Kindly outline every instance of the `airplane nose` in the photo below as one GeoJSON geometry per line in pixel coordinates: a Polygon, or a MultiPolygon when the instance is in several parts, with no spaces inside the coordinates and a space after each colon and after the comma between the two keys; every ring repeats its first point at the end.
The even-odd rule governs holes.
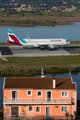
{"type": "Polygon", "coordinates": [[[68,40],[68,45],[71,44],[70,40],[69,42],[68,40]]]}

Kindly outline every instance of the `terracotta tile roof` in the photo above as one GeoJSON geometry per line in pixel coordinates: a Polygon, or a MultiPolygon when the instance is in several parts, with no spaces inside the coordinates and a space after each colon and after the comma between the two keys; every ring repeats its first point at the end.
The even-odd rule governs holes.
{"type": "Polygon", "coordinates": [[[5,79],[5,84],[4,88],[10,88],[8,89],[13,88],[25,88],[40,89],[76,89],[76,83],[73,83],[71,78],[69,77],[55,77],[56,83],[56,88],[53,88],[53,78],[51,77],[46,77],[42,78],[38,77],[8,77],[6,78],[5,79]]]}

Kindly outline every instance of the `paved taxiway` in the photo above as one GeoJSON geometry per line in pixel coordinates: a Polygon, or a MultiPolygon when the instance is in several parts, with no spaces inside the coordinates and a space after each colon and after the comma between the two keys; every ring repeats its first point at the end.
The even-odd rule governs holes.
{"type": "Polygon", "coordinates": [[[42,50],[38,48],[33,47],[29,48],[21,46],[0,46],[0,56],[56,56],[61,55],[59,56],[64,55],[73,55],[74,53],[74,55],[78,54],[79,56],[80,52],[80,45],[70,45],[68,46],[63,48],[59,47],[56,47],[52,50],[44,49],[42,50]]]}

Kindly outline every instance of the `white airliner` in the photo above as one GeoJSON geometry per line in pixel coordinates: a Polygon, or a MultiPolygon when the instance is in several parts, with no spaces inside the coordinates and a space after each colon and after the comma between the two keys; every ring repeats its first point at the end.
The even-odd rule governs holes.
{"type": "Polygon", "coordinates": [[[65,39],[60,38],[56,39],[58,38],[52,39],[54,38],[48,39],[30,39],[28,35],[27,38],[23,39],[21,39],[17,38],[15,34],[9,29],[7,29],[9,40],[8,40],[5,42],[15,44],[28,47],[29,46],[40,47],[42,49],[48,47],[46,48],[53,49],[55,45],[56,46],[63,46],[71,44],[69,43],[71,42],[65,39]]]}

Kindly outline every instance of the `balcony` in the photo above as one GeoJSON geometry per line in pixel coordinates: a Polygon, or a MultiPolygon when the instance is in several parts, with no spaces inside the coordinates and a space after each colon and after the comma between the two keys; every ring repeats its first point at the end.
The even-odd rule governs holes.
{"type": "Polygon", "coordinates": [[[51,98],[53,99],[49,98],[4,98],[4,104],[69,104],[73,103],[71,102],[71,98],[51,98]]]}

